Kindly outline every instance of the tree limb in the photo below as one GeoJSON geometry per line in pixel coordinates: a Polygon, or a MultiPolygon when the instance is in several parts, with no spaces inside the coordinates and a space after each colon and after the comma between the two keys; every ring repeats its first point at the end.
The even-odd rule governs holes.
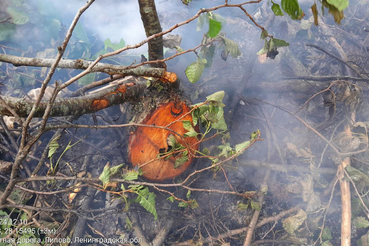
{"type": "MultiPolygon", "coordinates": [[[[142,82],[131,82],[120,85],[116,85],[100,92],[84,96],[56,100],[50,111],[50,116],[62,116],[73,115],[77,116],[90,113],[115,105],[136,100],[143,92],[146,87],[146,83],[141,81],[142,82]]],[[[5,97],[1,99],[21,117],[27,117],[31,111],[34,101],[25,98],[5,97]]],[[[48,101],[41,101],[36,110],[34,116],[37,117],[42,117],[48,104],[48,101]]],[[[12,114],[7,108],[0,104],[0,114],[11,116],[12,114]]]]}
{"type": "MultiPolygon", "coordinates": [[[[102,72],[106,73],[110,75],[117,74],[124,76],[130,76],[128,75],[137,76],[157,77],[160,78],[164,74],[165,70],[162,68],[149,68],[145,67],[127,68],[127,66],[121,66],[103,63],[98,63],[89,71],[94,72],[102,72]]],[[[51,67],[55,63],[55,59],[39,58],[22,57],[5,54],[0,54],[0,61],[10,63],[16,66],[22,66],[45,67],[51,67]]],[[[93,62],[80,59],[74,60],[64,59],[60,60],[57,66],[58,68],[73,69],[79,69],[84,70],[88,68],[93,62]]]]}

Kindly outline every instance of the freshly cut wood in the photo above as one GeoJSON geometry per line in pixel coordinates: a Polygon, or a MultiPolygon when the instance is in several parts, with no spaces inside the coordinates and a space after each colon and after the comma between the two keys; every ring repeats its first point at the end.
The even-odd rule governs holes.
{"type": "Polygon", "coordinates": [[[184,127],[182,121],[192,121],[191,113],[187,113],[191,110],[183,100],[170,100],[159,105],[154,109],[139,123],[143,124],[166,127],[170,128],[173,132],[169,130],[151,127],[137,127],[135,131],[131,133],[129,144],[129,150],[130,160],[133,166],[137,166],[141,168],[143,172],[143,177],[153,181],[161,181],[167,179],[173,178],[181,174],[190,166],[193,159],[192,155],[199,146],[197,137],[190,137],[182,138],[176,134],[183,136],[187,131],[184,127]],[[174,137],[178,144],[183,145],[185,148],[176,153],[174,152],[167,157],[163,157],[175,147],[171,146],[170,139],[174,137]],[[186,149],[188,153],[188,160],[177,168],[175,168],[176,159],[183,158],[183,153],[186,149]]]}

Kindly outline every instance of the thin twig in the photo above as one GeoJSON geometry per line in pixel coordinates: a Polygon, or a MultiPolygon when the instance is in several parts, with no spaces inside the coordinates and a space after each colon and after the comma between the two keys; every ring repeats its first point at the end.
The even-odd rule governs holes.
{"type": "MultiPolygon", "coordinates": [[[[294,213],[300,209],[297,207],[293,207],[289,209],[284,211],[283,211],[276,215],[262,219],[258,224],[257,222],[256,228],[258,228],[268,223],[277,221],[286,216],[290,214],[294,213]]],[[[244,227],[239,229],[229,230],[229,231],[219,235],[216,238],[212,237],[207,238],[201,241],[204,243],[210,243],[211,240],[218,240],[236,235],[247,232],[248,228],[249,227],[244,227]]],[[[180,246],[193,245],[193,241],[192,240],[180,243],[176,243],[175,245],[180,246]]]]}
{"type": "Polygon", "coordinates": [[[310,44],[306,44],[306,46],[312,47],[317,49],[323,52],[332,57],[341,62],[354,71],[360,77],[364,79],[367,79],[367,77],[363,76],[359,70],[355,67],[354,67],[347,62],[340,58],[334,55],[322,48],[316,45],[310,44]]]}
{"type": "Polygon", "coordinates": [[[54,98],[50,99],[50,103],[49,106],[45,112],[43,119],[44,124],[41,127],[39,133],[35,137],[31,139],[27,139],[28,126],[31,121],[44,94],[47,86],[53,75],[57,67],[57,65],[61,59],[68,43],[72,35],[73,30],[82,14],[95,0],[90,0],[81,8],[80,8],[73,21],[68,31],[61,47],[58,48],[59,52],[55,61],[49,72],[46,77],[40,89],[40,93],[35,103],[34,104],[30,113],[23,124],[21,141],[18,153],[13,164],[9,182],[4,192],[0,198],[0,205],[5,204],[6,200],[11,193],[16,183],[16,178],[18,174],[18,170],[22,161],[26,157],[30,150],[33,145],[43,133],[43,129],[46,123],[47,117],[48,119],[48,114],[52,106],[53,100],[55,100],[57,92],[54,94],[54,98]]]}

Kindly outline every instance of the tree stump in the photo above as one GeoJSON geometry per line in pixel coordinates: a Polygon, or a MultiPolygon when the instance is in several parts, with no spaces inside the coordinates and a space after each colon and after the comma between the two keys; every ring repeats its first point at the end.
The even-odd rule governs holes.
{"type": "MultiPolygon", "coordinates": [[[[198,137],[183,137],[187,131],[184,127],[182,121],[190,121],[193,126],[191,113],[186,101],[182,96],[177,93],[168,93],[164,92],[159,94],[144,96],[143,101],[139,104],[138,109],[142,113],[136,114],[135,122],[148,125],[166,127],[172,130],[150,127],[139,126],[135,130],[131,132],[129,143],[129,158],[133,166],[138,166],[143,172],[143,177],[153,181],[161,181],[175,177],[181,174],[190,166],[193,159],[192,155],[199,148],[198,137]],[[173,142],[174,138],[177,146],[181,144],[184,148],[179,151],[173,151],[173,142]],[[185,160],[187,155],[188,160],[184,162],[183,157],[185,160]],[[178,158],[182,158],[182,163],[178,164],[181,160],[178,158]]],[[[198,127],[193,128],[198,132],[198,127]]]]}

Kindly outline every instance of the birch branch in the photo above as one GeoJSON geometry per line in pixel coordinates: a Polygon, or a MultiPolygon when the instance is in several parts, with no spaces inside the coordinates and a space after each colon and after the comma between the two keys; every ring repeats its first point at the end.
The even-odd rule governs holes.
{"type": "MultiPolygon", "coordinates": [[[[117,74],[124,76],[135,76],[160,77],[164,74],[165,70],[162,68],[149,68],[145,67],[127,68],[127,66],[121,66],[103,63],[98,63],[92,68],[91,68],[90,72],[101,72],[106,73],[110,75],[117,74]]],[[[22,66],[45,67],[51,67],[55,63],[55,59],[39,58],[22,57],[5,54],[0,54],[0,61],[10,63],[16,66],[22,66]]],[[[60,60],[57,66],[58,68],[71,69],[77,69],[86,70],[93,62],[80,59],[74,60],[64,59],[60,60]]]]}

